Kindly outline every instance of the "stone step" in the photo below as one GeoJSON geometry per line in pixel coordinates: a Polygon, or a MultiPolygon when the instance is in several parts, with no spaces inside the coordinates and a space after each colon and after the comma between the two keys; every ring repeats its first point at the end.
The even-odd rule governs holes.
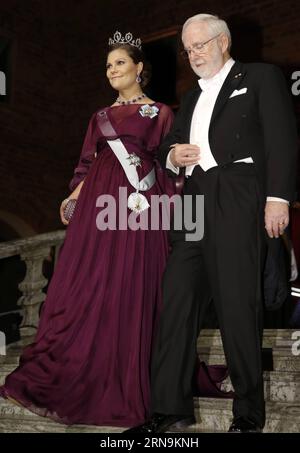
{"type": "MultiPolygon", "coordinates": [[[[286,347],[292,344],[293,342],[292,336],[294,332],[299,332],[299,329],[265,329],[263,337],[263,347],[266,348],[282,347],[286,347]]],[[[203,329],[200,334],[198,341],[198,347],[206,347],[217,346],[222,347],[222,342],[219,329],[203,329]]]]}
{"type": "MultiPolygon", "coordinates": [[[[198,430],[207,431],[226,432],[230,425],[232,418],[232,400],[225,399],[203,398],[195,398],[195,414],[197,422],[196,424],[189,428],[189,432],[198,432],[198,430]]],[[[296,404],[283,402],[267,402],[266,407],[266,424],[263,432],[278,433],[299,433],[300,429],[300,403],[296,404]]]]}
{"type": "MultiPolygon", "coordinates": [[[[275,356],[290,358],[298,362],[300,361],[300,352],[299,348],[295,347],[295,341],[300,339],[300,331],[292,329],[285,329],[273,330],[269,329],[264,331],[263,348],[266,351],[272,351],[275,356]]],[[[199,352],[207,353],[209,352],[223,355],[223,346],[219,330],[203,330],[198,338],[197,347],[199,352]]]]}
{"type": "Polygon", "coordinates": [[[299,372],[300,372],[300,356],[293,355],[291,349],[287,348],[284,348],[280,349],[276,349],[272,351],[273,355],[273,367],[274,371],[299,372]]]}
{"type": "Polygon", "coordinates": [[[38,421],[29,420],[15,419],[9,420],[0,418],[0,433],[119,433],[124,431],[125,428],[88,426],[80,425],[67,426],[49,421],[46,419],[40,420],[40,416],[38,421]]]}
{"type": "MultiPolygon", "coordinates": [[[[265,400],[268,401],[278,402],[299,403],[300,405],[300,372],[283,372],[265,371],[264,374],[264,386],[265,400]]],[[[227,392],[233,390],[233,389],[229,376],[222,384],[222,390],[227,392]]]]}
{"type": "MultiPolygon", "coordinates": [[[[280,329],[276,330],[270,329],[266,329],[264,332],[263,344],[264,352],[269,354],[270,357],[273,362],[273,370],[278,371],[282,370],[291,371],[300,371],[300,352],[295,346],[295,341],[300,338],[300,331],[292,329],[280,329]]],[[[225,360],[222,342],[219,330],[206,329],[202,331],[198,339],[197,347],[198,353],[201,359],[210,364],[224,364],[225,360]]]]}
{"type": "Polygon", "coordinates": [[[0,370],[4,364],[13,364],[17,366],[19,362],[19,358],[21,354],[22,350],[22,347],[17,344],[12,344],[14,345],[9,345],[6,350],[6,355],[0,355],[0,370]]]}
{"type": "MultiPolygon", "coordinates": [[[[4,433],[13,432],[44,433],[42,432],[55,433],[77,433],[117,433],[122,432],[125,428],[109,427],[103,427],[83,425],[77,425],[67,426],[36,415],[25,409],[14,405],[4,400],[0,400],[0,432],[4,433]]],[[[227,432],[232,419],[232,400],[208,398],[195,398],[195,408],[196,424],[179,431],[192,433],[209,432],[227,432]]],[[[267,419],[264,432],[275,433],[298,433],[300,424],[300,404],[291,404],[276,402],[269,402],[266,406],[267,419]]]]}
{"type": "Polygon", "coordinates": [[[26,433],[77,433],[75,432],[84,433],[114,433],[122,432],[125,428],[109,427],[107,426],[103,427],[84,425],[75,425],[69,426],[57,423],[48,418],[39,416],[26,409],[13,404],[6,400],[0,398],[0,432],[5,433],[13,432],[26,433]]]}
{"type": "Polygon", "coordinates": [[[293,403],[300,403],[300,371],[293,372],[279,371],[275,371],[271,372],[264,372],[265,397],[266,401],[282,402],[293,403]]]}
{"type": "MultiPolygon", "coordinates": [[[[300,372],[300,356],[293,355],[291,349],[285,347],[283,348],[278,348],[268,351],[270,352],[268,362],[272,361],[272,371],[295,372],[300,372]]],[[[220,364],[226,364],[223,348],[222,346],[214,346],[208,347],[200,346],[198,350],[199,359],[209,365],[220,364]]]]}
{"type": "Polygon", "coordinates": [[[0,372],[0,386],[4,384],[5,378],[5,377],[9,374],[15,369],[15,365],[7,364],[3,364],[5,365],[1,365],[0,372]]]}

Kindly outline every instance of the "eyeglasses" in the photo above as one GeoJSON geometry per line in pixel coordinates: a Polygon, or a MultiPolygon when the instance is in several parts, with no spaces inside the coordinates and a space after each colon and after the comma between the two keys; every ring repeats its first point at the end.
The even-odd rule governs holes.
{"type": "Polygon", "coordinates": [[[219,34],[213,37],[206,41],[201,43],[197,43],[193,45],[191,49],[183,49],[180,53],[183,58],[186,59],[190,58],[190,57],[193,51],[196,55],[197,55],[202,53],[206,45],[210,42],[218,37],[221,33],[219,33],[219,34]]]}

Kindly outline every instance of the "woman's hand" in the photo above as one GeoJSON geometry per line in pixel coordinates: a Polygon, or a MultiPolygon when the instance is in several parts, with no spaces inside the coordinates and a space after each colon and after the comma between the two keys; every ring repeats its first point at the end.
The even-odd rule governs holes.
{"type": "Polygon", "coordinates": [[[69,224],[69,220],[68,222],[64,217],[64,211],[67,204],[69,200],[70,199],[66,199],[62,201],[60,208],[60,216],[61,220],[64,225],[68,225],[69,224]]]}
{"type": "Polygon", "coordinates": [[[64,211],[67,204],[70,199],[78,199],[80,192],[84,183],[84,180],[80,182],[80,183],[75,189],[69,196],[69,197],[62,201],[60,208],[60,216],[61,220],[64,225],[68,225],[70,223],[64,217],[64,211]]]}

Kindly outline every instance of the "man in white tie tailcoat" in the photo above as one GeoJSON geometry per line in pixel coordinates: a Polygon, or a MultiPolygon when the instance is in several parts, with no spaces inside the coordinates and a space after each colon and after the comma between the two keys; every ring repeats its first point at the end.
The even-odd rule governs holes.
{"type": "Polygon", "coordinates": [[[184,96],[172,129],[162,144],[159,157],[162,165],[172,173],[185,172],[184,195],[204,195],[204,238],[198,241],[187,240],[186,230],[172,230],[170,234],[172,248],[163,281],[163,310],[153,355],[152,372],[152,417],[145,423],[130,432],[152,433],[165,431],[176,422],[191,422],[194,415],[192,381],[197,351],[196,343],[208,303],[213,300],[218,318],[226,359],[235,394],[233,405],[233,419],[229,431],[234,432],[260,432],[265,424],[265,410],[261,356],[262,334],[262,274],[265,256],[265,237],[278,238],[289,223],[289,202],[294,196],[297,146],[297,135],[290,97],[283,76],[277,67],[263,63],[241,64],[230,57],[231,35],[226,23],[215,16],[200,14],[188,19],[183,26],[182,37],[184,52],[193,70],[199,77],[199,86],[184,96]]]}

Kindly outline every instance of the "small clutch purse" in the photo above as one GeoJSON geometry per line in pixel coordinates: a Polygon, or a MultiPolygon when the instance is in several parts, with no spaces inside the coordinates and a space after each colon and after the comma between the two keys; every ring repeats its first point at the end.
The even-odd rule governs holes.
{"type": "Polygon", "coordinates": [[[77,200],[75,199],[69,199],[65,207],[64,212],[64,216],[65,220],[70,221],[74,213],[76,205],[77,200]]]}

